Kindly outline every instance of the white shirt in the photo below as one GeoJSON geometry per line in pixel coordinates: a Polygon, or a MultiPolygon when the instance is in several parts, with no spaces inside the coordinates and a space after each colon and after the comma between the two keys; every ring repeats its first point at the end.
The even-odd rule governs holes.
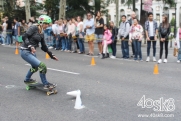
{"type": "Polygon", "coordinates": [[[151,23],[149,20],[149,32],[150,36],[154,36],[154,32],[152,31],[154,31],[153,24],[153,20],[151,23]]]}
{"type": "Polygon", "coordinates": [[[6,31],[7,27],[6,29],[7,25],[6,23],[3,23],[2,27],[3,25],[3,31],[6,31]]]}
{"type": "Polygon", "coordinates": [[[52,30],[55,35],[59,34],[59,30],[57,29],[59,29],[57,24],[53,24],[52,26],[52,30]]]}
{"type": "Polygon", "coordinates": [[[77,26],[77,31],[81,30],[80,29],[81,24],[82,26],[82,30],[83,28],[83,22],[79,22],[77,26]]]}

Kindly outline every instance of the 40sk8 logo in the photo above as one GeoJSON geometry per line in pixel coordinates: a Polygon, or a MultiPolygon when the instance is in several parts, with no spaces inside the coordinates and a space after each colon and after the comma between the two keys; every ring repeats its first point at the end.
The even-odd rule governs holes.
{"type": "Polygon", "coordinates": [[[143,95],[143,96],[138,103],[137,106],[141,106],[143,108],[153,108],[154,111],[170,111],[170,112],[175,110],[175,107],[174,102],[175,102],[173,98],[171,98],[164,100],[162,96],[159,100],[153,100],[149,98],[145,99],[145,95],[143,95]]]}

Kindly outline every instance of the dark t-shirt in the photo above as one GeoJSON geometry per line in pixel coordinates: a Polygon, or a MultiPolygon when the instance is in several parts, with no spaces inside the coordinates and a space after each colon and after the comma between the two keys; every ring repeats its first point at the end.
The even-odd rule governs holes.
{"type": "MultiPolygon", "coordinates": [[[[95,29],[95,34],[100,35],[100,34],[104,34],[104,28],[102,27],[98,28],[95,29]]],[[[101,24],[104,25],[104,19],[102,17],[100,20],[96,19],[96,22],[97,26],[100,26],[101,24]]]]}
{"type": "Polygon", "coordinates": [[[7,26],[8,24],[7,30],[10,29],[12,29],[12,23],[9,19],[7,22],[6,20],[7,26]]]}

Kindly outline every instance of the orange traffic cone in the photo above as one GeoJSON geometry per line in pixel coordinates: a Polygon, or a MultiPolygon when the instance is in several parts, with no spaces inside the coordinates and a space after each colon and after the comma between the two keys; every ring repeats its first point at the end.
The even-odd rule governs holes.
{"type": "Polygon", "coordinates": [[[50,58],[48,54],[49,53],[46,53],[46,57],[44,58],[49,59],[50,58]]]}
{"type": "Polygon", "coordinates": [[[96,65],[95,62],[94,56],[93,58],[92,56],[91,62],[91,66],[92,66],[96,65]]]}
{"type": "Polygon", "coordinates": [[[19,53],[18,48],[15,49],[15,54],[18,55],[19,53]]]}
{"type": "Polygon", "coordinates": [[[159,74],[158,65],[159,64],[155,64],[154,69],[153,75],[154,74],[159,74]]]}

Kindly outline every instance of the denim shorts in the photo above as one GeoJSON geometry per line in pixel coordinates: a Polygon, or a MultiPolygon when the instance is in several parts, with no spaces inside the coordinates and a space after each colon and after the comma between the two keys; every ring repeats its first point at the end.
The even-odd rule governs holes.
{"type": "Polygon", "coordinates": [[[103,40],[103,35],[101,34],[97,35],[96,33],[95,37],[96,35],[96,42],[99,43],[103,41],[102,38],[103,40]]]}

